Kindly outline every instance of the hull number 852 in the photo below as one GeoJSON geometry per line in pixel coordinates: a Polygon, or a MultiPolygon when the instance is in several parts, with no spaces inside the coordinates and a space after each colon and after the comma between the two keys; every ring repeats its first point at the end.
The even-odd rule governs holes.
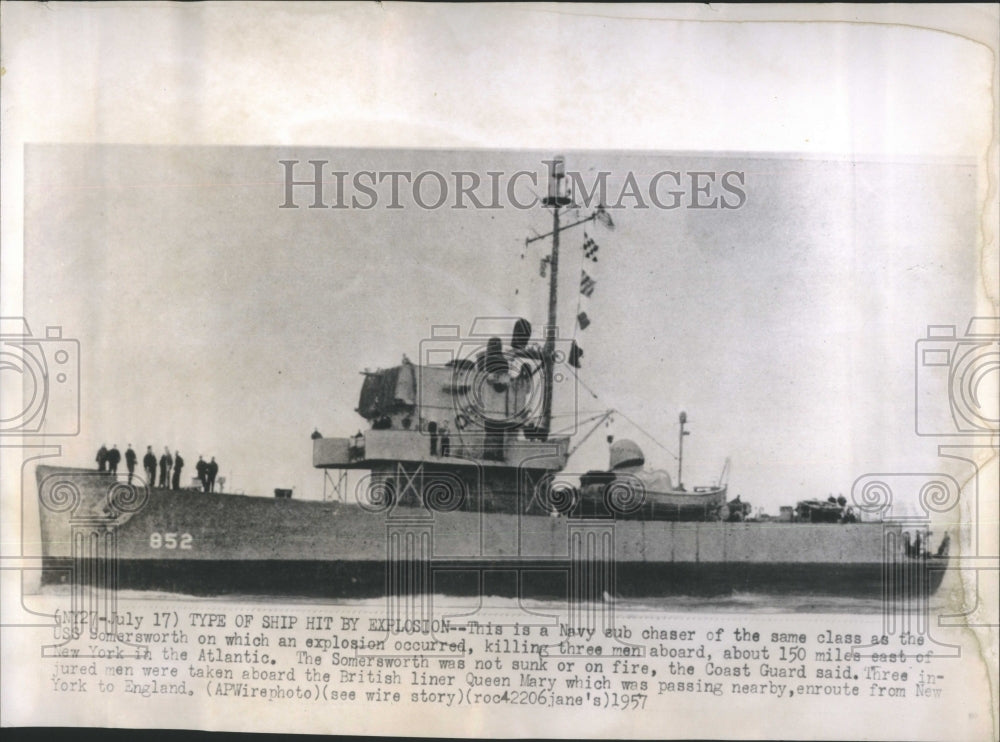
{"type": "Polygon", "coordinates": [[[193,539],[190,533],[167,533],[151,532],[149,540],[149,545],[151,549],[165,549],[172,550],[179,549],[188,550],[192,549],[192,543],[193,539]]]}

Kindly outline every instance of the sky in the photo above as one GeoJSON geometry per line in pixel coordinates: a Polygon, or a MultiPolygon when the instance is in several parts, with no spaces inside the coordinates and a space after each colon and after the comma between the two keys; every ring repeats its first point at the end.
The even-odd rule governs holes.
{"type": "MultiPolygon", "coordinates": [[[[26,150],[25,309],[36,335],[52,324],[80,343],[81,433],[64,444],[64,462],[88,466],[100,444],[181,450],[191,473],[198,455],[217,457],[230,489],[259,495],[294,486],[297,497],[321,497],[323,474],[311,467],[311,431],[343,437],[367,425],[355,412],[363,371],[419,357],[434,324],[459,324],[465,334],[476,316],[528,317],[540,336],[549,281],[538,274],[547,239],[525,247],[524,238],[551,230],[551,215],[544,207],[518,208],[544,193],[548,152],[525,151],[234,147],[37,145],[26,150]],[[311,159],[326,162],[325,204],[336,203],[334,171],[346,171],[344,199],[374,208],[312,209],[312,187],[297,187],[287,209],[283,160],[296,160],[295,179],[312,177],[311,159]],[[419,196],[402,180],[395,209],[388,179],[369,197],[351,186],[358,171],[442,172],[450,199],[437,209],[437,176],[425,176],[419,196]],[[499,174],[498,208],[454,208],[456,171],[499,174]]],[[[646,451],[648,465],[676,473],[678,412],[689,415],[683,480],[689,485],[715,483],[727,457],[731,458],[730,492],[770,511],[804,498],[850,493],[853,480],[869,472],[938,472],[936,442],[914,435],[915,344],[933,323],[964,326],[975,311],[976,168],[972,162],[859,160],[743,154],[567,151],[566,163],[590,189],[605,170],[614,231],[592,223],[562,234],[559,332],[585,349],[579,382],[557,389],[556,410],[564,421],[612,408],[621,412],[576,452],[567,473],[607,466],[606,434],[632,438],[646,451]],[[600,245],[596,264],[582,258],[584,231],[600,245]],[[590,298],[577,292],[581,267],[598,282],[590,298]],[[573,325],[578,306],[593,322],[582,332],[573,325]],[[678,208],[659,208],[648,195],[651,181],[663,207],[680,200],[678,208]],[[707,194],[692,193],[692,176],[702,185],[714,180],[707,194]],[[630,176],[641,197],[621,196],[630,176]]],[[[479,201],[493,202],[484,186],[479,201]]]]}
{"type": "MultiPolygon", "coordinates": [[[[282,160],[328,159],[330,171],[544,172],[542,160],[561,152],[571,172],[611,172],[614,185],[633,173],[641,184],[662,170],[744,172],[747,201],[738,209],[642,209],[628,200],[613,213],[617,230],[587,229],[600,245],[596,291],[581,303],[593,323],[577,337],[584,352],[578,408],[622,410],[606,432],[637,439],[652,465],[674,472],[678,412],[689,415],[684,478],[688,485],[713,482],[730,456],[730,490],[771,510],[801,498],[844,492],[865,472],[951,472],[935,438],[914,435],[915,384],[941,413],[940,378],[916,367],[916,345],[931,324],[964,325],[996,303],[995,193],[988,193],[996,60],[983,40],[996,25],[981,7],[944,13],[912,7],[629,6],[597,16],[587,7],[290,4],[235,15],[216,5],[125,4],[95,12],[76,6],[7,5],[4,44],[0,314],[27,317],[36,336],[53,324],[79,343],[80,384],[53,403],[50,423],[57,430],[79,396],[80,434],[41,439],[61,446],[65,463],[90,464],[100,443],[179,448],[191,467],[199,454],[217,457],[232,489],[258,493],[295,486],[297,498],[319,496],[323,476],[310,467],[310,432],[346,436],[364,425],[354,412],[363,370],[415,358],[434,323],[469,325],[478,314],[526,316],[540,329],[546,288],[537,271],[544,243],[524,249],[524,237],[550,228],[545,209],[425,209],[404,200],[404,208],[342,209],[283,209],[282,160]]],[[[565,235],[560,325],[572,333],[582,230],[565,235]]],[[[605,464],[604,435],[594,435],[569,463],[569,472],[605,464]]],[[[5,457],[4,482],[15,481],[18,467],[5,457]]],[[[522,181],[516,198],[533,195],[522,181]]]]}

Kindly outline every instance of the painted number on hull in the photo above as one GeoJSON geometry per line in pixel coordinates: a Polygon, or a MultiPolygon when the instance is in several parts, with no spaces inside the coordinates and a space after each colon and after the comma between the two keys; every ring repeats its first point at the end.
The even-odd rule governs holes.
{"type": "Polygon", "coordinates": [[[181,549],[188,550],[192,549],[192,536],[188,533],[164,533],[154,532],[150,534],[149,546],[153,549],[181,549]]]}

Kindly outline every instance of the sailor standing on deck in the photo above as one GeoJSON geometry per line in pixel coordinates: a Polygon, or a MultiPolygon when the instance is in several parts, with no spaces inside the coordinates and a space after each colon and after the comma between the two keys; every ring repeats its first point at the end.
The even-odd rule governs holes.
{"type": "Polygon", "coordinates": [[[121,454],[117,448],[117,444],[114,444],[111,450],[108,452],[107,457],[108,467],[111,474],[115,475],[117,472],[117,467],[121,459],[121,454]]]}
{"type": "Polygon", "coordinates": [[[180,482],[181,472],[184,465],[184,461],[178,450],[174,457],[174,464],[172,482],[172,490],[180,490],[180,482]]]}
{"type": "Polygon", "coordinates": [[[214,484],[219,469],[219,465],[216,462],[213,456],[208,464],[206,469],[207,479],[207,492],[214,492],[214,484]]]}
{"type": "Polygon", "coordinates": [[[450,437],[448,424],[443,421],[439,429],[440,443],[440,455],[447,458],[450,454],[450,437]]]}
{"type": "Polygon", "coordinates": [[[173,458],[170,453],[168,447],[164,447],[164,453],[159,459],[160,471],[160,479],[159,484],[160,488],[168,488],[170,483],[170,471],[173,465],[173,458]]]}
{"type": "Polygon", "coordinates": [[[147,451],[144,457],[143,462],[147,480],[150,487],[155,486],[156,480],[157,459],[152,451],[152,446],[147,446],[147,451]]]}
{"type": "Polygon", "coordinates": [[[125,453],[125,460],[128,473],[128,483],[131,484],[137,460],[137,457],[130,443],[125,453]]]}
{"type": "Polygon", "coordinates": [[[430,421],[427,425],[427,430],[430,435],[430,456],[437,456],[438,452],[438,441],[439,437],[438,430],[438,424],[434,421],[430,421]]]}
{"type": "Polygon", "coordinates": [[[202,492],[208,492],[207,481],[207,470],[208,464],[204,461],[202,456],[200,456],[196,464],[196,471],[197,477],[202,487],[202,492]]]}
{"type": "Polygon", "coordinates": [[[98,465],[98,471],[103,473],[106,469],[106,466],[108,454],[108,450],[103,443],[96,455],[96,461],[98,465]]]}

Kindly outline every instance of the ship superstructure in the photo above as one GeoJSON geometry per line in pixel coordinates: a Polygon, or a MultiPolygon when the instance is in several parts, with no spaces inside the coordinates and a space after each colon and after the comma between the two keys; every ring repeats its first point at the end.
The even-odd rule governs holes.
{"type": "MultiPolygon", "coordinates": [[[[405,355],[400,366],[365,372],[357,412],[369,423],[369,430],[340,438],[313,438],[313,462],[316,468],[371,471],[360,496],[371,504],[420,506],[430,502],[468,510],[545,515],[598,514],[659,520],[717,520],[725,503],[725,483],[686,490],[679,480],[676,489],[665,472],[645,473],[643,454],[622,442],[612,445],[610,471],[585,478],[582,492],[563,483],[553,488],[553,476],[562,471],[572,450],[570,436],[552,434],[553,402],[559,387],[575,390],[574,384],[560,383],[577,374],[579,348],[557,337],[561,232],[591,222],[614,225],[601,205],[591,214],[563,226],[561,212],[573,204],[566,190],[563,158],[551,159],[548,195],[541,202],[552,212],[553,230],[527,239],[525,245],[551,238],[551,251],[542,259],[549,278],[548,316],[538,342],[533,342],[531,322],[523,318],[478,318],[466,336],[455,326],[436,327],[429,341],[421,345],[421,364],[413,364],[405,355]],[[619,452],[629,450],[626,461],[619,452]]],[[[686,415],[680,414],[680,444],[682,452],[686,415]]]]}

